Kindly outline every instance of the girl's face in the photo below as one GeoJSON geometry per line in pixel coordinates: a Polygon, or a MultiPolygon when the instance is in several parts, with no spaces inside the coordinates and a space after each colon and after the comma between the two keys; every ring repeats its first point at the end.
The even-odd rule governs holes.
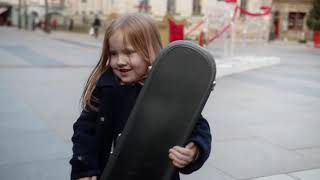
{"type": "Polygon", "coordinates": [[[112,69],[114,74],[120,79],[122,85],[123,84],[130,84],[136,82],[140,80],[145,76],[148,69],[148,64],[137,52],[128,41],[125,45],[124,42],[124,37],[122,32],[121,31],[117,31],[113,33],[109,39],[110,55],[110,65],[112,69]]]}

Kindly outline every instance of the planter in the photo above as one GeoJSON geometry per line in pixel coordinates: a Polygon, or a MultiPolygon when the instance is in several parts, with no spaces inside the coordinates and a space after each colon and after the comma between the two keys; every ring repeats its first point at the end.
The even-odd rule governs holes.
{"type": "Polygon", "coordinates": [[[315,33],[314,31],[314,47],[316,48],[320,48],[320,31],[316,31],[315,33]]]}

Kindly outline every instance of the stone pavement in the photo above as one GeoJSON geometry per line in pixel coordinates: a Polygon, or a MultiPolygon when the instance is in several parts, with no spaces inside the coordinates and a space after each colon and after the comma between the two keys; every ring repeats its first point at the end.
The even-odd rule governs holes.
{"type": "MultiPolygon", "coordinates": [[[[23,179],[68,179],[70,171],[68,161],[71,155],[71,145],[72,125],[79,114],[79,98],[86,79],[91,69],[99,57],[102,39],[97,40],[84,34],[71,34],[63,32],[56,32],[48,35],[41,32],[20,31],[14,28],[0,28],[0,138],[0,180],[23,179]]],[[[232,122],[227,120],[222,123],[215,121],[209,122],[214,134],[214,146],[213,153],[204,167],[193,175],[181,177],[185,180],[197,179],[202,180],[236,180],[240,179],[263,180],[309,180],[320,179],[319,143],[320,133],[315,133],[306,127],[295,124],[288,125],[292,130],[287,132],[290,137],[305,139],[303,146],[294,140],[287,142],[284,138],[273,139],[272,132],[282,134],[280,127],[287,125],[275,122],[268,124],[250,119],[241,123],[236,123],[240,128],[233,126],[229,126],[232,122]],[[247,131],[245,125],[252,122],[256,127],[247,131]],[[292,149],[297,149],[297,152],[291,153],[292,149]],[[262,136],[266,141],[261,141],[262,136]],[[308,158],[311,153],[313,158],[308,158]]],[[[248,80],[255,83],[260,80],[255,78],[257,74],[249,75],[235,76],[235,73],[244,72],[254,69],[275,65],[282,63],[281,54],[270,53],[259,55],[241,50],[242,52],[233,57],[215,56],[218,69],[219,85],[216,92],[220,95],[215,97],[216,105],[213,104],[213,100],[211,96],[203,113],[211,119],[217,119],[224,111],[219,113],[219,105],[224,106],[226,99],[222,99],[224,90],[219,90],[220,87],[237,88],[243,88],[247,86],[230,81],[235,78],[239,81],[248,80]],[[231,80],[223,78],[231,76],[231,80]],[[216,111],[210,110],[214,106],[216,111]]],[[[231,98],[241,97],[249,103],[254,101],[246,96],[247,92],[241,91],[226,95],[231,98]]],[[[315,126],[320,128],[310,112],[309,116],[305,114],[315,126]]],[[[307,75],[315,82],[319,82],[319,76],[307,75]]],[[[319,92],[310,90],[315,99],[319,97],[319,92]]],[[[214,55],[222,50],[211,48],[210,50],[214,55]]],[[[272,80],[264,79],[267,83],[272,84],[272,80]]],[[[299,100],[307,103],[303,96],[299,100]]],[[[317,101],[310,99],[315,106],[317,101]]],[[[296,47],[298,51],[302,51],[300,47],[296,47]]],[[[256,105],[264,107],[262,103],[256,105]]],[[[245,107],[241,107],[244,114],[245,107]]],[[[276,85],[283,87],[282,83],[276,85]]],[[[263,90],[258,88],[250,90],[263,90]]],[[[231,110],[230,117],[234,114],[231,110]]],[[[261,72],[257,70],[249,72],[261,72]]],[[[230,103],[228,109],[232,108],[230,103]]],[[[320,86],[315,85],[316,89],[320,86]]]]}
{"type": "MultiPolygon", "coordinates": [[[[213,54],[215,58],[217,65],[217,77],[220,78],[220,77],[249,70],[273,65],[280,63],[280,58],[272,56],[258,56],[246,55],[242,56],[224,57],[220,55],[217,57],[214,50],[209,49],[213,54]]],[[[103,43],[103,36],[101,36],[97,39],[91,37],[86,34],[78,34],[67,32],[54,32],[49,36],[53,39],[72,44],[91,47],[100,47],[99,45],[103,43]]],[[[39,34],[43,34],[43,32],[38,32],[39,34]]]]}

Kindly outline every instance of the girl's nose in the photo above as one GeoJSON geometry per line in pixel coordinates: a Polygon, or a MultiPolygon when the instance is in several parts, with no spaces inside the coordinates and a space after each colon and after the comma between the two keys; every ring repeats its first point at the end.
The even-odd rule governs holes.
{"type": "Polygon", "coordinates": [[[118,61],[117,62],[118,66],[123,66],[128,64],[128,57],[124,55],[121,55],[121,53],[118,57],[118,61]]]}

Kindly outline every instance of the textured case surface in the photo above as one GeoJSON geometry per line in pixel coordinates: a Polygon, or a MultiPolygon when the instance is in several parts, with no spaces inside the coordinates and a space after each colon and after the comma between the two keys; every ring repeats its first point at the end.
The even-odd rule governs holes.
{"type": "Polygon", "coordinates": [[[110,157],[106,167],[100,179],[105,180],[166,180],[170,179],[174,168],[168,157],[168,150],[175,145],[183,145],[190,135],[195,124],[207,100],[212,89],[216,73],[216,67],[213,57],[206,51],[200,47],[192,43],[185,41],[176,41],[161,51],[154,65],[131,113],[121,136],[117,141],[117,146],[110,157]]]}

